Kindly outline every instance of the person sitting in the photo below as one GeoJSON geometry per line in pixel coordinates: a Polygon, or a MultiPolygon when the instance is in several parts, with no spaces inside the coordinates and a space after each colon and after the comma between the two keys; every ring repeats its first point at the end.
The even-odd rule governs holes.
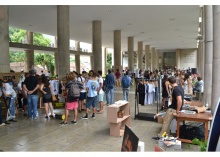
{"type": "Polygon", "coordinates": [[[162,128],[160,132],[156,137],[152,137],[152,140],[158,140],[163,136],[161,135],[165,132],[169,134],[170,130],[170,124],[173,118],[174,118],[174,114],[178,114],[182,109],[182,107],[184,103],[184,92],[183,88],[176,83],[176,78],[173,76],[172,76],[168,78],[168,80],[173,90],[172,95],[172,102],[165,114],[164,118],[163,119],[163,123],[162,128]]]}
{"type": "Polygon", "coordinates": [[[198,80],[195,84],[194,88],[193,89],[193,94],[195,94],[195,92],[202,92],[203,91],[203,87],[204,83],[202,79],[202,77],[198,76],[197,79],[198,80]]]}

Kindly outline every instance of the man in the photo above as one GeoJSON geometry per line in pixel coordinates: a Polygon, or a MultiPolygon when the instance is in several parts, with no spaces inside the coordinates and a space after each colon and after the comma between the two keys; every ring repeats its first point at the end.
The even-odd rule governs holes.
{"type": "Polygon", "coordinates": [[[123,93],[124,100],[128,101],[128,94],[130,89],[131,81],[131,77],[127,75],[130,73],[127,71],[126,71],[124,76],[122,77],[121,82],[123,93]]]}
{"type": "Polygon", "coordinates": [[[30,76],[25,79],[23,86],[24,89],[27,93],[28,112],[28,117],[32,120],[37,119],[37,112],[38,98],[37,91],[39,87],[39,83],[38,78],[34,75],[36,75],[36,71],[33,69],[29,71],[30,76]]]}
{"type": "Polygon", "coordinates": [[[97,111],[97,113],[102,114],[104,111],[103,107],[103,103],[104,91],[102,90],[103,84],[102,72],[100,69],[98,72],[98,81],[99,85],[98,94],[98,101],[100,106],[100,110],[97,111]]]}
{"type": "Polygon", "coordinates": [[[114,81],[114,76],[111,71],[111,68],[110,70],[109,68],[108,73],[106,76],[106,80],[105,78],[107,86],[106,93],[106,97],[107,105],[109,105],[113,104],[114,98],[114,85],[115,79],[114,81]]]}
{"type": "Polygon", "coordinates": [[[85,83],[86,85],[86,73],[87,75],[86,71],[82,71],[82,74],[79,78],[78,76],[78,81],[82,83],[84,89],[82,91],[81,89],[79,101],[78,106],[79,104],[78,108],[80,114],[83,109],[84,109],[83,105],[85,104],[86,96],[85,83]]]}
{"type": "Polygon", "coordinates": [[[170,130],[170,123],[172,120],[174,116],[172,115],[177,114],[182,110],[182,107],[184,103],[184,92],[183,88],[176,83],[176,78],[173,76],[172,76],[168,78],[169,83],[173,90],[172,95],[172,102],[167,111],[163,119],[163,123],[162,128],[160,132],[157,137],[152,137],[152,140],[159,140],[162,134],[165,132],[169,134],[170,130]]]}
{"type": "Polygon", "coordinates": [[[97,103],[98,98],[97,100],[97,93],[99,89],[99,83],[97,81],[96,74],[94,73],[90,75],[90,79],[88,81],[86,85],[86,89],[88,92],[87,98],[86,101],[86,115],[80,118],[84,119],[88,119],[88,114],[89,110],[91,107],[91,106],[93,107],[93,111],[92,118],[95,118],[95,115],[97,103]]]}

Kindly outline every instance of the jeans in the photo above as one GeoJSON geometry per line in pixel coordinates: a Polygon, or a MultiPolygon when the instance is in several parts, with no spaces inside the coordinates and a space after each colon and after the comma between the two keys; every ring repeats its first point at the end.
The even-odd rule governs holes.
{"type": "Polygon", "coordinates": [[[123,88],[123,96],[124,100],[128,101],[128,94],[130,89],[128,88],[123,88]]]}
{"type": "Polygon", "coordinates": [[[38,99],[38,95],[27,95],[28,109],[28,114],[29,118],[34,118],[32,119],[36,118],[37,111],[38,99]]]}
{"type": "Polygon", "coordinates": [[[14,97],[12,98],[8,98],[10,99],[9,102],[10,102],[9,106],[9,110],[12,117],[13,118],[15,118],[15,98],[14,97]]]}
{"type": "Polygon", "coordinates": [[[159,100],[158,99],[158,87],[155,87],[155,101],[159,100]]]}
{"type": "Polygon", "coordinates": [[[2,124],[2,104],[0,100],[0,124],[2,124]]]}
{"type": "Polygon", "coordinates": [[[112,89],[107,88],[106,93],[106,98],[107,104],[111,104],[109,105],[113,104],[114,100],[114,88],[112,89]]]}

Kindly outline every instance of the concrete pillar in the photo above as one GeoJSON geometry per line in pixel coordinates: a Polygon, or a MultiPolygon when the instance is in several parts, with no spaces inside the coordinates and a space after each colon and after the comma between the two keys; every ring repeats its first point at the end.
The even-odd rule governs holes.
{"type": "Polygon", "coordinates": [[[212,87],[212,81],[209,80],[212,80],[212,72],[213,54],[213,14],[212,5],[206,5],[204,6],[205,16],[205,59],[204,76],[204,80],[203,78],[204,84],[204,102],[209,105],[211,105],[212,87]]]}
{"type": "Polygon", "coordinates": [[[214,5],[213,8],[213,65],[212,69],[213,73],[212,78],[212,90],[211,105],[211,109],[212,113],[214,113],[217,103],[220,97],[220,75],[219,71],[220,67],[220,32],[220,6],[218,5],[214,5]]]}
{"type": "Polygon", "coordinates": [[[114,30],[114,65],[113,63],[114,67],[114,72],[116,72],[116,69],[120,69],[121,64],[122,66],[121,61],[121,57],[122,59],[121,54],[121,31],[119,30],[114,30]]]}
{"type": "Polygon", "coordinates": [[[107,74],[107,48],[104,48],[104,69],[103,74],[107,74]]]}
{"type": "Polygon", "coordinates": [[[90,62],[91,70],[94,70],[94,57],[92,56],[90,56],[90,62]]]}
{"type": "Polygon", "coordinates": [[[9,10],[8,6],[0,6],[0,55],[1,53],[0,62],[0,72],[2,73],[6,72],[10,72],[10,66],[9,49],[9,10]]]}
{"type": "Polygon", "coordinates": [[[128,66],[129,70],[134,71],[134,37],[128,37],[128,66]]]}
{"type": "MultiPolygon", "coordinates": [[[[55,63],[55,74],[58,75],[58,61],[59,63],[58,58],[58,52],[56,52],[54,53],[55,63]]],[[[55,40],[54,47],[58,48],[57,47],[57,36],[55,36],[55,40]]]]}
{"type": "Polygon", "coordinates": [[[154,71],[155,69],[155,48],[153,46],[151,49],[151,71],[154,71]]]}
{"type": "Polygon", "coordinates": [[[137,56],[138,60],[138,69],[142,69],[143,72],[143,43],[144,42],[140,41],[138,43],[138,53],[137,51],[138,58],[137,56]]]}
{"type": "Polygon", "coordinates": [[[164,69],[164,52],[161,52],[161,69],[164,69]]]}
{"type": "Polygon", "coordinates": [[[145,45],[145,69],[147,70],[148,69],[150,65],[149,60],[150,46],[149,45],[145,45]]]}
{"type": "Polygon", "coordinates": [[[155,69],[159,70],[159,50],[157,48],[155,51],[155,69]]]}
{"type": "MultiPolygon", "coordinates": [[[[33,66],[34,68],[34,50],[25,50],[26,54],[26,57],[27,61],[26,59],[27,66],[26,70],[27,68],[27,72],[28,71],[32,69],[33,66]]],[[[27,44],[33,45],[33,32],[26,31],[28,32],[26,32],[27,44]]]]}
{"type": "Polygon", "coordinates": [[[177,69],[180,69],[180,49],[176,49],[176,65],[177,69]]]}
{"type": "Polygon", "coordinates": [[[93,42],[92,47],[93,53],[93,57],[91,57],[91,62],[92,60],[91,65],[92,69],[96,72],[99,70],[102,70],[102,32],[101,21],[93,21],[92,24],[93,32],[92,36],[93,42]],[[94,60],[95,58],[95,62],[94,60]]]}
{"type": "Polygon", "coordinates": [[[65,5],[60,5],[58,6],[57,7],[57,31],[58,43],[57,41],[58,49],[58,73],[59,77],[65,77],[68,72],[70,72],[70,56],[69,45],[70,41],[69,34],[69,6],[65,5]]]}
{"type": "MultiPolygon", "coordinates": [[[[77,54],[75,56],[75,63],[76,71],[77,73],[81,73],[80,66],[80,56],[81,55],[77,54]]],[[[75,43],[75,47],[78,52],[80,51],[80,42],[76,41],[75,43]]]]}
{"type": "Polygon", "coordinates": [[[204,78],[204,71],[205,65],[204,67],[205,63],[205,41],[204,43],[205,39],[205,18],[204,7],[202,7],[201,12],[202,12],[201,14],[202,18],[201,29],[202,38],[201,45],[201,57],[200,55],[201,65],[200,63],[201,69],[200,67],[201,71],[201,77],[204,78]]]}

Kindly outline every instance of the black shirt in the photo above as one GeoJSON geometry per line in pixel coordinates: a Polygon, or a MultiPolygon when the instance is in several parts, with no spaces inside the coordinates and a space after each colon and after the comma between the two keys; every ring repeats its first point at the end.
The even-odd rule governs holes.
{"type": "Polygon", "coordinates": [[[182,110],[182,107],[184,103],[184,91],[182,87],[180,86],[175,86],[172,93],[172,103],[169,107],[169,108],[173,108],[173,109],[177,110],[177,101],[176,97],[179,96],[183,97],[182,98],[182,104],[180,110],[182,110]]]}
{"type": "MultiPolygon", "coordinates": [[[[27,89],[29,90],[27,91],[33,91],[39,83],[38,78],[35,76],[30,76],[26,78],[24,82],[24,84],[25,84],[27,89]]],[[[38,90],[34,91],[31,95],[37,95],[37,91],[38,90]]]]}

